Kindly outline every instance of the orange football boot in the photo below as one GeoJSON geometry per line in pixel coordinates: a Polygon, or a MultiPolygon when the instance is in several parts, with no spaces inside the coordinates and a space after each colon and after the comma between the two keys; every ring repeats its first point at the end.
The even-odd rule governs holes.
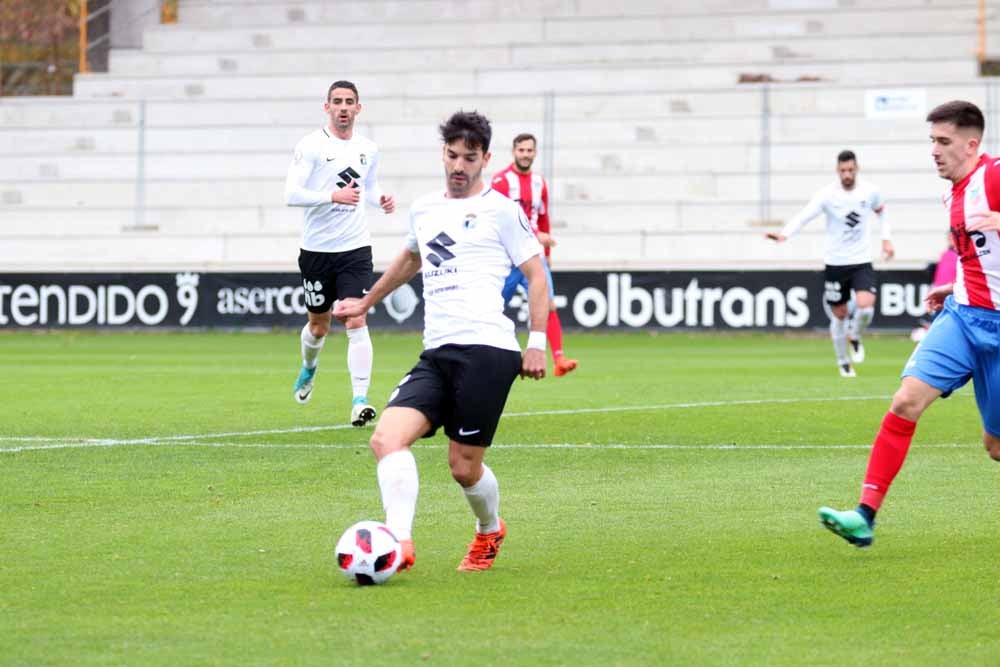
{"type": "Polygon", "coordinates": [[[558,377],[562,376],[576,369],[578,365],[578,361],[574,359],[570,359],[561,355],[554,360],[554,375],[558,377]]]}
{"type": "Polygon", "coordinates": [[[498,531],[492,533],[484,534],[477,532],[473,541],[469,546],[467,554],[458,567],[457,571],[481,571],[489,569],[493,564],[506,535],[506,523],[500,518],[500,527],[498,531]]]}

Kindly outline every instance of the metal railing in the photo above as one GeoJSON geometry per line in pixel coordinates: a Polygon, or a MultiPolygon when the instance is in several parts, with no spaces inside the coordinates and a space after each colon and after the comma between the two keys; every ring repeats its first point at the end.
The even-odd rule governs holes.
{"type": "MultiPolygon", "coordinates": [[[[109,51],[115,40],[121,34],[116,35],[110,19],[115,4],[113,0],[80,0],[78,38],[78,71],[84,73],[94,71],[107,71],[109,51]]],[[[139,22],[148,20],[152,14],[156,14],[160,23],[176,23],[177,13],[177,0],[159,0],[146,10],[133,14],[125,24],[118,26],[119,33],[123,32],[139,22]]]]}
{"type": "Polygon", "coordinates": [[[111,40],[110,15],[112,5],[110,0],[80,0],[78,38],[78,72],[85,73],[91,71],[91,55],[97,48],[101,64],[97,69],[106,70],[111,40]],[[95,29],[92,33],[91,28],[91,22],[95,23],[95,29]],[[98,5],[91,11],[90,4],[98,5]],[[96,34],[96,38],[91,38],[91,34],[96,34]]]}

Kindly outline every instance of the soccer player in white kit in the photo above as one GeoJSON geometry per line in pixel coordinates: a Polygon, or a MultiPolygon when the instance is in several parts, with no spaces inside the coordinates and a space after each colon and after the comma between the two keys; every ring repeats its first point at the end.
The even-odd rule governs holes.
{"type": "Polygon", "coordinates": [[[932,155],[939,176],[951,182],[951,189],[944,201],[949,213],[950,231],[959,259],[954,283],[936,286],[925,297],[929,309],[939,313],[903,368],[901,382],[873,443],[857,508],[841,511],[828,507],[819,508],[819,519],[825,527],[857,547],[871,546],[876,516],[891,485],[903,465],[921,415],[937,398],[945,398],[972,379],[976,402],[982,420],[982,441],[991,459],[1000,462],[1000,159],[979,153],[985,126],[983,111],[968,101],[956,100],[939,105],[928,114],[932,155]]]}
{"type": "Polygon", "coordinates": [[[340,300],[333,310],[336,317],[354,317],[364,312],[422,270],[425,310],[424,349],[418,362],[395,389],[369,443],[377,461],[377,474],[387,525],[403,545],[403,569],[411,568],[415,560],[412,531],[419,484],[412,444],[421,437],[431,437],[442,425],[449,440],[448,460],[452,476],[461,487],[476,519],[476,534],[458,568],[461,572],[490,569],[508,530],[499,515],[498,481],[484,461],[485,450],[491,444],[513,380],[518,376],[539,379],[545,376],[546,325],[548,313],[548,285],[542,259],[543,250],[519,204],[486,186],[481,177],[490,157],[491,126],[479,113],[459,111],[440,127],[447,189],[430,193],[415,201],[410,212],[410,230],[404,248],[364,298],[340,300]],[[528,279],[530,334],[523,356],[511,320],[505,316],[501,289],[512,266],[518,266],[528,279]]]}
{"type": "MultiPolygon", "coordinates": [[[[300,336],[303,363],[293,389],[294,400],[305,405],[311,398],[320,354],[331,326],[331,308],[338,298],[360,297],[372,281],[371,239],[365,220],[365,204],[378,205],[386,214],[394,212],[394,198],[382,192],[377,179],[379,152],[375,143],[353,132],[355,119],[361,108],[355,83],[338,80],[330,86],[323,109],[329,118],[328,124],[304,137],[297,145],[286,177],[285,196],[287,206],[304,207],[304,229],[299,259],[308,318],[300,336]]],[[[364,313],[355,316],[338,318],[345,325],[348,342],[347,363],[351,379],[353,399],[350,421],[355,426],[362,426],[376,418],[376,411],[367,401],[373,362],[373,349],[364,313]]]]}
{"type": "Polygon", "coordinates": [[[785,241],[804,227],[806,223],[822,214],[826,215],[827,222],[825,248],[824,299],[831,312],[830,332],[840,374],[844,377],[854,377],[856,373],[851,362],[861,363],[865,356],[861,335],[873,318],[877,287],[872,261],[869,236],[870,220],[873,213],[880,218],[882,257],[890,260],[894,255],[889,225],[886,219],[884,201],[877,186],[857,179],[858,165],[853,151],[844,150],[837,156],[838,179],[815,194],[806,207],[790,220],[779,233],[767,233],[766,237],[779,243],[785,241]],[[855,307],[852,315],[848,312],[853,290],[855,307]],[[850,360],[847,352],[850,345],[850,360]]]}

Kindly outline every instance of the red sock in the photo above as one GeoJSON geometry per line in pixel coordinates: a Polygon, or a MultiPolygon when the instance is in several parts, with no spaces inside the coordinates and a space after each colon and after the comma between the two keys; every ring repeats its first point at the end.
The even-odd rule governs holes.
{"type": "Polygon", "coordinates": [[[873,509],[878,510],[892,482],[902,466],[911,443],[916,426],[916,422],[905,419],[889,411],[884,418],[872,448],[861,494],[860,503],[867,505],[873,509]]]}
{"type": "Polygon", "coordinates": [[[562,330],[560,321],[556,311],[551,310],[548,317],[546,334],[553,359],[563,355],[562,346],[562,330]]]}

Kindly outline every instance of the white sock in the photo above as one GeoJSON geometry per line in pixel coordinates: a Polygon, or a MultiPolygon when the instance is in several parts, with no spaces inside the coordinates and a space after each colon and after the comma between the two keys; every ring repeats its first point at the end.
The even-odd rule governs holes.
{"type": "Polygon", "coordinates": [[[846,319],[840,319],[834,316],[830,322],[830,333],[834,348],[838,364],[844,364],[848,363],[847,341],[847,323],[846,319]]]}
{"type": "Polygon", "coordinates": [[[497,479],[489,467],[483,464],[483,474],[479,481],[471,487],[463,488],[466,498],[473,512],[477,518],[477,532],[485,534],[498,531],[500,527],[498,514],[499,504],[499,493],[497,479]]]}
{"type": "Polygon", "coordinates": [[[373,351],[368,326],[346,330],[348,339],[347,356],[347,365],[351,378],[353,397],[367,397],[368,390],[370,385],[373,362],[373,351]]]}
{"type": "Polygon", "coordinates": [[[300,335],[302,356],[304,365],[308,368],[315,368],[318,364],[318,357],[325,343],[326,337],[316,338],[311,332],[307,323],[303,328],[300,335]]]}
{"type": "Polygon", "coordinates": [[[398,539],[412,539],[412,530],[419,487],[418,474],[415,459],[409,448],[385,455],[377,464],[377,476],[386,518],[385,523],[398,539]]]}
{"type": "Polygon", "coordinates": [[[850,332],[850,337],[855,340],[860,339],[865,330],[872,320],[874,315],[874,307],[860,308],[856,309],[851,321],[850,332]]]}

